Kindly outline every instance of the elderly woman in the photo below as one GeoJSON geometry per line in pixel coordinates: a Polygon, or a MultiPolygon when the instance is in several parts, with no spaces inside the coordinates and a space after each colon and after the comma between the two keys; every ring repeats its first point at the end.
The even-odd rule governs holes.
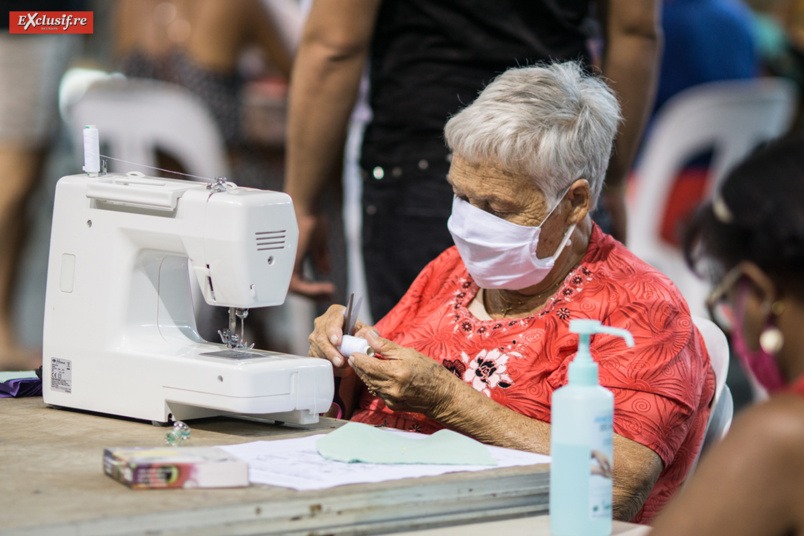
{"type": "Polygon", "coordinates": [[[445,426],[490,444],[544,453],[549,451],[551,392],[567,383],[567,367],[575,355],[578,337],[567,330],[571,318],[586,318],[631,331],[637,344],[631,349],[616,338],[594,338],[591,351],[599,363],[601,383],[615,394],[614,516],[620,519],[650,520],[683,481],[702,442],[715,384],[708,356],[682,297],[672,283],[599,229],[588,215],[598,198],[620,116],[617,101],[603,81],[584,74],[575,62],[507,70],[485,89],[475,102],[447,122],[445,133],[453,154],[448,180],[456,193],[449,225],[456,243],[424,269],[398,305],[373,328],[358,323],[359,331],[381,358],[354,353],[346,361],[336,350],[342,336],[342,307],[335,306],[319,319],[310,338],[311,355],[329,359],[342,377],[340,392],[351,420],[431,433],[445,426]]]}

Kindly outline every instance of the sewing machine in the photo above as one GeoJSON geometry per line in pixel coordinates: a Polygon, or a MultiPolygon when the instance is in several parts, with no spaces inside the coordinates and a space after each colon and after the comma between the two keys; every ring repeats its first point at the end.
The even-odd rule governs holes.
{"type": "Polygon", "coordinates": [[[286,422],[305,424],[315,422],[330,406],[334,392],[332,367],[327,360],[255,350],[244,342],[243,323],[249,308],[279,305],[285,300],[294,262],[298,232],[291,200],[286,194],[238,187],[221,179],[214,184],[150,177],[132,173],[94,176],[76,175],[61,178],[56,189],[46,291],[43,351],[43,397],[46,404],[153,421],[159,423],[224,414],[259,416],[286,422]],[[224,343],[205,342],[197,332],[190,281],[195,279],[207,304],[229,308],[229,326],[220,332],[224,343]]]}

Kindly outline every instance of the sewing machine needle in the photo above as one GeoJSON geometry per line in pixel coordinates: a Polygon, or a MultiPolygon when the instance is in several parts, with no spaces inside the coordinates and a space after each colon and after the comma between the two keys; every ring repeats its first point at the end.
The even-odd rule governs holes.
{"type": "Polygon", "coordinates": [[[348,335],[352,335],[351,329],[353,312],[354,293],[351,293],[349,297],[343,314],[344,318],[343,328],[342,329],[344,334],[348,335]]]}
{"type": "Polygon", "coordinates": [[[361,295],[357,300],[351,312],[350,324],[349,329],[349,334],[353,336],[356,330],[356,325],[359,314],[360,309],[362,305],[363,298],[361,295]]]}

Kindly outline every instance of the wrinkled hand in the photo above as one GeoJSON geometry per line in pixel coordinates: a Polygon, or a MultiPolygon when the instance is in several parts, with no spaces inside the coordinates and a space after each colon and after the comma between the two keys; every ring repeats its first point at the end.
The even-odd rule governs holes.
{"type": "Polygon", "coordinates": [[[305,258],[309,255],[318,273],[329,271],[329,258],[327,248],[327,233],[323,218],[318,215],[305,215],[298,212],[296,214],[299,236],[294,271],[290,281],[289,290],[294,293],[314,299],[321,300],[331,300],[335,290],[334,284],[326,281],[310,281],[305,279],[303,273],[303,265],[305,258]]]}
{"type": "Polygon", "coordinates": [[[361,353],[354,353],[349,357],[348,362],[370,391],[380,397],[391,410],[416,412],[431,416],[438,414],[453,401],[456,377],[436,361],[412,349],[401,346],[381,337],[372,329],[367,327],[357,331],[356,336],[365,337],[369,344],[383,358],[371,357],[361,353]]]}
{"type": "MultiPolygon", "coordinates": [[[[309,356],[327,359],[332,363],[336,375],[340,376],[345,374],[349,367],[345,358],[340,353],[338,349],[343,337],[344,305],[332,305],[326,312],[314,320],[314,329],[308,339],[310,347],[309,356]]],[[[356,326],[356,333],[369,331],[369,326],[365,325],[358,319],[356,326]]]]}
{"type": "Polygon", "coordinates": [[[611,461],[606,454],[596,449],[592,449],[591,454],[592,459],[596,461],[592,463],[591,470],[591,474],[602,476],[609,479],[613,478],[613,470],[611,461]]]}

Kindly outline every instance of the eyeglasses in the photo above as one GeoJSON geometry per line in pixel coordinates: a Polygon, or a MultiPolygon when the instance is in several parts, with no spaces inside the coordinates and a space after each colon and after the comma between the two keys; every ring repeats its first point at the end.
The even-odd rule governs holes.
{"type": "Polygon", "coordinates": [[[734,267],[723,277],[721,281],[710,293],[706,299],[706,305],[711,319],[727,334],[730,332],[733,326],[735,317],[733,303],[727,298],[732,289],[745,275],[740,264],[734,267]]]}

